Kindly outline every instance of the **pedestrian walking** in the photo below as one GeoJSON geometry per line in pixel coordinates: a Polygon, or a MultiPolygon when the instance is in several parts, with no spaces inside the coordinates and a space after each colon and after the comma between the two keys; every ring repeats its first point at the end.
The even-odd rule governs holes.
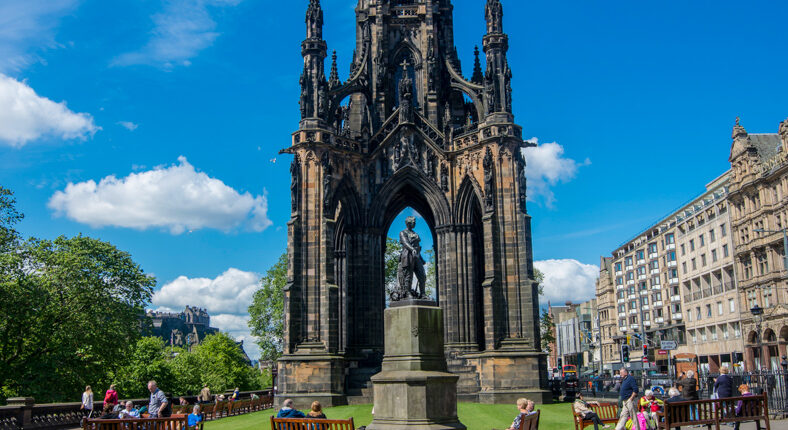
{"type": "Polygon", "coordinates": [[[638,396],[638,388],[636,380],[629,373],[627,369],[622,367],[620,370],[621,382],[621,386],[619,396],[623,403],[619,420],[614,430],[623,430],[627,428],[626,425],[628,420],[632,420],[632,430],[648,430],[646,429],[641,429],[638,421],[635,400],[638,396]]]}
{"type": "Polygon", "coordinates": [[[92,415],[93,410],[94,398],[91,386],[87,385],[82,395],[82,400],[80,409],[82,410],[85,417],[90,418],[92,415]]]}
{"type": "Polygon", "coordinates": [[[168,405],[168,401],[164,393],[159,389],[155,380],[148,381],[147,387],[151,394],[148,407],[148,413],[151,418],[157,418],[165,416],[165,410],[168,405]]]}

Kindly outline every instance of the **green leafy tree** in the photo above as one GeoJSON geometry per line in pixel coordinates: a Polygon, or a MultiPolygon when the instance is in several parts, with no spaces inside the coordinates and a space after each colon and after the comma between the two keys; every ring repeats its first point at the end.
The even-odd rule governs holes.
{"type": "Polygon", "coordinates": [[[170,392],[177,386],[176,376],[172,371],[169,361],[171,357],[171,351],[166,345],[165,341],[157,337],[142,337],[129,347],[129,355],[123,366],[119,367],[114,374],[116,387],[121,397],[146,397],[149,393],[147,389],[147,381],[156,380],[159,386],[164,390],[170,392]]]}
{"type": "Polygon", "coordinates": [[[281,355],[283,350],[284,324],[284,291],[287,281],[287,274],[288,258],[285,252],[279,259],[267,272],[260,282],[261,288],[255,292],[252,305],[248,309],[250,317],[249,326],[253,335],[257,337],[262,360],[276,361],[281,355]]]}
{"type": "Polygon", "coordinates": [[[247,390],[261,388],[255,384],[255,372],[260,373],[248,365],[245,357],[235,340],[225,333],[219,333],[208,336],[197,346],[193,349],[193,353],[199,362],[203,381],[208,384],[211,389],[216,392],[233,389],[238,386],[241,390],[247,390]]]}
{"type": "Polygon", "coordinates": [[[550,353],[551,351],[551,344],[555,342],[555,338],[554,334],[555,324],[551,315],[545,310],[543,310],[540,319],[540,323],[541,345],[543,351],[550,353]]]}
{"type": "Polygon", "coordinates": [[[144,273],[128,254],[105,242],[81,236],[72,238],[60,237],[54,240],[29,239],[23,242],[12,226],[23,217],[16,211],[12,194],[4,188],[0,192],[0,267],[0,386],[3,398],[14,395],[34,396],[38,402],[70,400],[78,397],[85,385],[103,386],[110,383],[110,370],[125,363],[129,345],[135,344],[140,335],[140,317],[151,297],[155,280],[144,273]]]}
{"type": "Polygon", "coordinates": [[[534,278],[538,285],[538,293],[540,296],[544,295],[544,273],[542,272],[538,269],[534,268],[534,278]]]}
{"type": "Polygon", "coordinates": [[[384,256],[384,279],[387,298],[398,288],[398,270],[402,248],[401,243],[397,240],[387,236],[386,243],[386,248],[384,256]]]}

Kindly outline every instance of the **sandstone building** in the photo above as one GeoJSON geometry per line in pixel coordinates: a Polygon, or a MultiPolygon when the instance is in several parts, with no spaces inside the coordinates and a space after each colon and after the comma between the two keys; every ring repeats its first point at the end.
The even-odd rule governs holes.
{"type": "Polygon", "coordinates": [[[738,121],[733,130],[730,158],[731,166],[730,195],[732,234],[735,246],[735,269],[739,282],[743,320],[742,327],[747,347],[746,359],[749,369],[764,367],[779,369],[780,356],[785,355],[788,341],[788,272],[785,265],[784,229],[788,228],[788,119],[780,124],[777,134],[749,134],[738,121]],[[744,311],[757,305],[765,310],[760,330],[751,314],[744,311]]]}

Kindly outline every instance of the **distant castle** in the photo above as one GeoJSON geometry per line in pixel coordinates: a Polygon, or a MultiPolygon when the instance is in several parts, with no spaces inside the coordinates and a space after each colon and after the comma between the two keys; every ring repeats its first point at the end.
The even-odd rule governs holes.
{"type": "MultiPolygon", "coordinates": [[[[147,311],[146,316],[151,319],[153,328],[153,335],[162,339],[170,345],[190,349],[194,345],[200,344],[208,335],[219,333],[220,329],[210,327],[210,316],[204,308],[186,306],[184,311],[179,313],[147,311]]],[[[236,342],[243,353],[247,362],[251,362],[243,347],[243,341],[236,342]]]]}
{"type": "Polygon", "coordinates": [[[148,311],[146,315],[151,319],[153,326],[153,335],[161,338],[173,346],[185,347],[189,348],[194,345],[200,343],[207,335],[218,333],[218,329],[210,327],[210,316],[205,309],[194,307],[186,306],[185,311],[178,313],[148,311]]]}

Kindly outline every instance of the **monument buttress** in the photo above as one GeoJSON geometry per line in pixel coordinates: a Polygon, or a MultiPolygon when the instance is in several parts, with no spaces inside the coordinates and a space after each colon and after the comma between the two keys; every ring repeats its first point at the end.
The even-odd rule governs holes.
{"type": "Polygon", "coordinates": [[[380,370],[383,353],[383,312],[385,308],[384,263],[386,236],[396,215],[409,206],[420,213],[432,232],[436,261],[437,302],[443,310],[445,352],[450,372],[459,375],[458,396],[459,400],[506,404],[524,396],[547,403],[546,356],[540,349],[538,295],[533,273],[530,218],[527,212],[524,148],[528,145],[512,115],[511,71],[507,62],[508,38],[503,31],[503,9],[499,0],[488,0],[485,9],[487,32],[483,39],[484,68],[477,48],[472,79],[464,79],[453,39],[453,7],[449,0],[359,0],[356,10],[357,37],[348,79],[341,82],[334,52],[328,79],[323,71],[328,48],[322,37],[323,15],[319,0],[310,0],[306,16],[307,37],[302,44],[304,67],[300,80],[301,122],[285,152],[294,155],[291,167],[292,215],[288,225],[288,283],[285,293],[285,351],[279,362],[278,399],[293,398],[302,407],[316,399],[327,406],[371,400],[369,378],[380,370]]]}

